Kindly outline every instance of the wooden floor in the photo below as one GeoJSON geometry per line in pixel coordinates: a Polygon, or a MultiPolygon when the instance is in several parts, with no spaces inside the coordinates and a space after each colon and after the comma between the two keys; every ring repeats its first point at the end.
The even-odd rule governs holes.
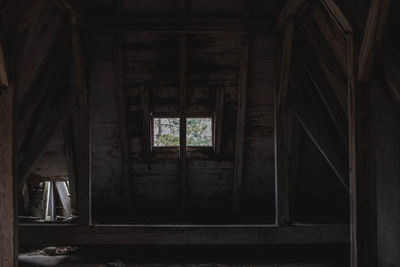
{"type": "Polygon", "coordinates": [[[19,257],[20,267],[41,266],[80,266],[85,267],[94,266],[98,267],[112,266],[118,267],[121,266],[159,267],[165,267],[169,266],[180,267],[223,267],[227,266],[242,267],[297,267],[301,266],[306,267],[343,267],[338,263],[334,263],[330,262],[326,263],[320,262],[308,263],[304,262],[298,263],[251,263],[252,264],[244,263],[234,263],[214,262],[192,263],[130,263],[117,260],[106,262],[102,262],[91,259],[87,259],[77,256],[31,256],[23,255],[19,257]]]}
{"type": "Polygon", "coordinates": [[[329,245],[307,246],[304,245],[300,246],[269,246],[264,247],[256,246],[148,246],[137,247],[123,246],[108,246],[68,247],[68,255],[61,255],[64,253],[54,256],[49,256],[49,251],[63,251],[64,248],[57,248],[57,250],[52,250],[49,248],[44,248],[32,250],[25,250],[19,254],[19,263],[21,267],[42,266],[143,266],[158,266],[162,267],[167,266],[186,267],[190,266],[197,267],[222,267],[226,266],[283,267],[347,267],[349,262],[348,246],[338,245],[329,245]]]}

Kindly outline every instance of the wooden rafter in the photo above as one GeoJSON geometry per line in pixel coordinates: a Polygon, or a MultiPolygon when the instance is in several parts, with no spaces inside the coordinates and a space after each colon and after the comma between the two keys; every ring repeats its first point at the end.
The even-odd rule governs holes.
{"type": "Polygon", "coordinates": [[[246,117],[247,88],[248,78],[248,71],[249,49],[249,37],[245,36],[243,39],[240,57],[240,68],[238,102],[236,125],[235,150],[235,156],[233,190],[233,207],[236,212],[240,211],[241,205],[242,180],[243,172],[243,158],[245,133],[246,117]]]}
{"type": "MultiPolygon", "coordinates": [[[[21,66],[18,74],[19,78],[15,88],[18,88],[17,103],[20,104],[26,99],[27,95],[31,93],[32,86],[35,84],[36,78],[43,69],[52,52],[57,49],[58,41],[65,36],[64,35],[61,30],[65,25],[59,14],[55,14],[51,23],[48,24],[40,34],[47,37],[37,39],[33,30],[28,36],[25,44],[21,50],[17,50],[13,53],[16,60],[21,66]],[[18,59],[21,55],[27,55],[30,54],[30,56],[22,57],[20,63],[18,59]]],[[[34,30],[37,30],[35,26],[34,30]]]]}
{"type": "Polygon", "coordinates": [[[358,78],[359,82],[366,82],[370,80],[372,75],[374,60],[374,56],[378,47],[379,47],[384,31],[389,11],[391,4],[391,0],[372,0],[370,6],[367,24],[365,29],[359,57],[358,70],[358,78]]]}
{"type": "Polygon", "coordinates": [[[351,25],[351,24],[343,13],[337,5],[334,0],[320,0],[320,1],[325,8],[325,9],[328,13],[334,20],[339,28],[342,30],[343,34],[351,34],[353,33],[353,29],[351,25]]]}
{"type": "Polygon", "coordinates": [[[288,0],[286,4],[283,9],[282,9],[278,18],[277,25],[278,29],[283,29],[288,22],[290,20],[301,15],[307,8],[309,4],[309,0],[288,0]]]}
{"type": "Polygon", "coordinates": [[[38,111],[48,95],[50,90],[54,89],[57,85],[54,83],[58,82],[57,78],[59,78],[59,73],[61,70],[62,63],[66,63],[65,58],[65,50],[67,47],[66,43],[64,40],[49,64],[48,70],[43,72],[39,77],[39,81],[35,88],[39,88],[39,90],[35,90],[35,93],[29,94],[26,98],[22,99],[21,107],[18,109],[16,126],[15,127],[15,134],[18,141],[22,140],[26,134],[29,127],[35,121],[34,117],[38,114],[38,111]]]}
{"type": "Polygon", "coordinates": [[[337,176],[345,187],[348,192],[349,190],[349,186],[348,163],[346,150],[340,148],[341,141],[336,138],[328,123],[326,118],[323,114],[323,107],[321,102],[316,95],[311,92],[309,88],[313,86],[306,79],[302,79],[302,87],[295,87],[295,101],[291,101],[291,105],[298,120],[305,130],[308,135],[337,176]]]}
{"type": "Polygon", "coordinates": [[[299,64],[298,68],[304,69],[306,74],[308,75],[313,85],[317,91],[323,102],[341,137],[344,143],[348,144],[348,127],[347,116],[344,112],[339,103],[336,96],[331,88],[331,86],[324,78],[324,76],[319,68],[313,68],[310,66],[318,66],[318,62],[311,53],[307,52],[305,46],[301,46],[302,50],[297,50],[297,55],[299,55],[300,66],[299,64]]]}
{"type": "Polygon", "coordinates": [[[310,45],[309,49],[313,50],[318,60],[319,65],[335,94],[338,100],[343,111],[347,114],[347,97],[348,79],[336,60],[322,36],[320,32],[319,33],[314,25],[317,22],[309,20],[303,19],[300,24],[302,32],[305,38],[310,45]]]}
{"type": "Polygon", "coordinates": [[[75,92],[69,92],[63,101],[65,102],[50,114],[48,120],[48,124],[43,132],[37,135],[33,136],[29,147],[25,147],[20,151],[20,155],[18,163],[18,186],[21,187],[34,164],[38,160],[40,156],[43,152],[49,141],[58,128],[63,126],[71,114],[73,106],[75,105],[76,97],[75,92]]]}

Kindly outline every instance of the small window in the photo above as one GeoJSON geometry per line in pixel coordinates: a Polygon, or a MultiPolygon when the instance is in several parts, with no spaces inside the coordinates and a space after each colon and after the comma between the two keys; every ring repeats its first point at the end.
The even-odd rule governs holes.
{"type": "Polygon", "coordinates": [[[192,147],[213,147],[213,127],[212,118],[186,118],[186,145],[192,147]]]}
{"type": "Polygon", "coordinates": [[[179,135],[180,137],[180,118],[166,118],[155,117],[153,120],[153,147],[178,147],[180,142],[179,135]]]}

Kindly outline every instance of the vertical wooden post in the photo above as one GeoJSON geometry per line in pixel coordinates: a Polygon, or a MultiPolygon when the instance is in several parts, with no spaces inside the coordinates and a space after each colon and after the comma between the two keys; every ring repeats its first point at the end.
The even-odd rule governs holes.
{"type": "Polygon", "coordinates": [[[378,262],[377,255],[377,200],[375,164],[375,160],[372,158],[374,154],[373,145],[373,137],[370,129],[372,121],[370,107],[369,107],[372,87],[364,83],[356,83],[354,76],[354,70],[353,39],[349,37],[348,41],[349,57],[351,61],[348,66],[351,71],[349,78],[349,147],[350,179],[351,241],[351,267],[376,267],[378,262]]]}
{"type": "Polygon", "coordinates": [[[123,36],[119,35],[116,38],[115,58],[116,76],[116,85],[114,89],[114,93],[117,105],[118,111],[121,152],[122,183],[123,187],[123,194],[125,210],[127,215],[131,216],[133,211],[132,208],[131,185],[129,166],[130,160],[129,151],[128,124],[127,120],[126,99],[125,87],[124,72],[124,41],[123,36]]]}
{"type": "Polygon", "coordinates": [[[186,126],[187,104],[187,42],[187,36],[181,34],[180,39],[180,70],[179,74],[180,82],[180,143],[179,158],[180,164],[181,186],[181,210],[185,210],[186,204],[187,180],[187,175],[186,152],[186,126]]]}
{"type": "Polygon", "coordinates": [[[220,88],[216,88],[216,94],[215,121],[215,134],[216,132],[215,141],[215,152],[217,156],[220,156],[221,152],[222,138],[222,125],[223,121],[224,103],[224,87],[218,87],[220,88]]]}
{"type": "Polygon", "coordinates": [[[88,99],[86,78],[83,58],[80,34],[80,28],[76,17],[71,17],[71,32],[72,48],[76,81],[76,85],[78,94],[79,106],[79,112],[76,127],[77,127],[75,149],[76,155],[75,160],[77,188],[77,203],[79,215],[78,220],[79,224],[84,225],[91,225],[91,160],[90,137],[90,115],[88,99]]]}
{"type": "Polygon", "coordinates": [[[239,212],[241,208],[241,192],[242,186],[243,164],[244,141],[245,137],[246,111],[247,93],[248,69],[249,41],[249,37],[245,36],[243,39],[241,52],[240,59],[240,67],[239,88],[238,99],[237,122],[236,127],[235,150],[234,179],[233,190],[233,207],[236,212],[239,212]]]}
{"type": "Polygon", "coordinates": [[[14,91],[12,86],[8,86],[7,76],[6,75],[4,61],[1,44],[0,47],[0,76],[1,80],[0,93],[0,172],[0,255],[0,266],[15,266],[16,262],[15,261],[17,248],[15,235],[16,233],[16,216],[14,187],[13,162],[13,142],[14,106],[14,91]]]}
{"type": "Polygon", "coordinates": [[[142,86],[141,91],[141,104],[143,112],[143,132],[142,141],[143,139],[142,148],[144,156],[144,157],[147,163],[149,163],[151,158],[151,126],[150,122],[151,120],[149,102],[149,89],[142,86]]]}
{"type": "Polygon", "coordinates": [[[289,206],[289,141],[289,115],[287,109],[287,100],[289,81],[289,75],[291,67],[293,39],[295,22],[294,18],[290,16],[285,23],[282,56],[280,64],[279,89],[275,99],[275,182],[275,210],[276,224],[281,225],[288,225],[290,221],[289,206]]]}

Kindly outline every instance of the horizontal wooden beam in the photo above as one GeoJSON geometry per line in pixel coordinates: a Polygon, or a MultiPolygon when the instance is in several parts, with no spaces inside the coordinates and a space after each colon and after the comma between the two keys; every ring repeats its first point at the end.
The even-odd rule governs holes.
{"type": "Polygon", "coordinates": [[[19,229],[20,245],[26,246],[69,245],[99,245],[103,244],[122,245],[236,245],[301,244],[318,244],[341,243],[345,244],[350,242],[349,229],[349,225],[300,225],[283,227],[279,227],[272,225],[197,225],[99,225],[84,227],[85,226],[63,225],[20,225],[19,229]]]}
{"type": "Polygon", "coordinates": [[[89,26],[95,30],[110,32],[138,32],[138,31],[182,33],[219,33],[232,32],[241,33],[264,32],[272,32],[274,24],[272,18],[253,19],[239,18],[186,18],[184,24],[180,18],[173,17],[175,18],[121,18],[117,20],[108,18],[91,18],[88,22],[89,26]]]}

